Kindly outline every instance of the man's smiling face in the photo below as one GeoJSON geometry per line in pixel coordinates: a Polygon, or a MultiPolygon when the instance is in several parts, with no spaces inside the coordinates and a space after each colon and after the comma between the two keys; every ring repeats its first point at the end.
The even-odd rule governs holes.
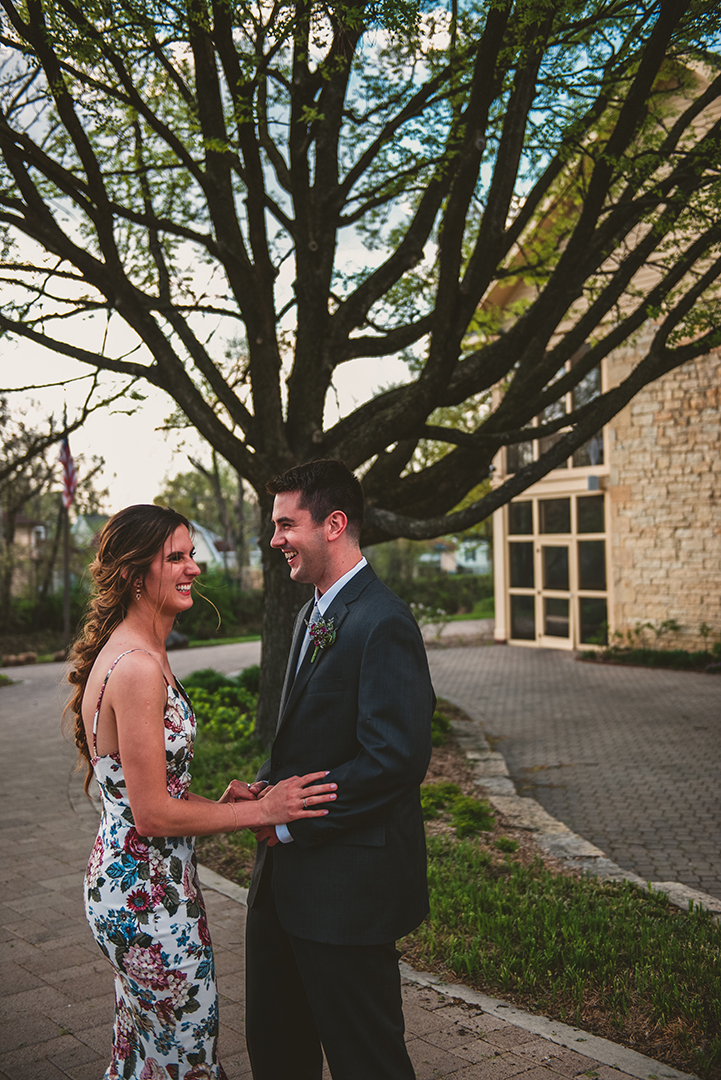
{"type": "Polygon", "coordinates": [[[324,523],[314,524],[309,509],[299,507],[301,492],[281,492],[275,496],[272,519],[275,529],[271,542],[272,547],[283,551],[290,570],[292,580],[302,583],[313,583],[322,593],[333,581],[326,583],[326,578],[331,570],[331,556],[324,523]]]}

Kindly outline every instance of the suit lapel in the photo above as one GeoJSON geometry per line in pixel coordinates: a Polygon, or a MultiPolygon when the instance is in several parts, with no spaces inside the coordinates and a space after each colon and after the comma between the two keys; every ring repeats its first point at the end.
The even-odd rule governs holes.
{"type": "MultiPolygon", "coordinates": [[[[305,627],[305,622],[313,608],[312,600],[301,612],[296,626],[289,664],[286,674],[279,716],[278,731],[292,710],[311,677],[316,676],[321,667],[325,650],[320,650],[314,662],[310,662],[314,648],[311,641],[294,681],[292,677],[296,664],[305,627]]],[[[332,617],[335,630],[338,634],[348,612],[348,604],[353,603],[376,576],[371,566],[367,565],[345,585],[334,599],[323,617],[328,622],[332,617]]]]}
{"type": "Polygon", "coordinates": [[[277,730],[281,724],[289,694],[292,688],[302,642],[306,626],[306,622],[313,608],[314,600],[310,599],[299,611],[294,627],[291,647],[281,697],[277,730]]]}

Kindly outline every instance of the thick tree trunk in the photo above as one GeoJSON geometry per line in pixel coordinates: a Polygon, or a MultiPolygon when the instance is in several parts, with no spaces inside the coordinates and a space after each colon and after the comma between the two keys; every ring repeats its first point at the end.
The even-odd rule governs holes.
{"type": "Polygon", "coordinates": [[[2,546],[0,550],[0,608],[7,618],[9,616],[15,563],[15,549],[14,542],[16,509],[12,506],[5,509],[2,515],[2,546]]]}
{"type": "Polygon", "coordinates": [[[265,599],[262,638],[262,654],[259,698],[256,731],[266,746],[270,747],[275,734],[280,700],[295,618],[299,609],[312,594],[312,586],[297,584],[291,581],[285,559],[281,553],[270,548],[269,543],[272,532],[270,517],[270,506],[265,503],[261,505],[261,531],[260,540],[263,562],[265,599]]]}

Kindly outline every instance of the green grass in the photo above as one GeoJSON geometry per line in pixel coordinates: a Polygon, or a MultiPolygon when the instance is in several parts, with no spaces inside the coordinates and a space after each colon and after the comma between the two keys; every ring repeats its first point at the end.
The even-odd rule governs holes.
{"type": "Polygon", "coordinates": [[[632,1016],[634,1027],[641,1021],[662,1038],[664,1031],[676,1040],[677,1056],[701,1076],[712,1078],[721,1075],[721,930],[708,912],[698,909],[686,913],[672,907],[665,895],[645,893],[628,883],[604,883],[595,879],[553,875],[538,863],[530,868],[508,858],[499,865],[474,842],[443,837],[428,838],[431,916],[406,942],[412,944],[414,964],[440,967],[483,990],[519,997],[526,1005],[582,1026],[589,1011],[601,1001],[611,1025],[621,1038],[632,1016]]]}
{"type": "Polygon", "coordinates": [[[431,820],[441,817],[448,804],[461,796],[461,788],[455,783],[446,782],[425,784],[421,790],[421,803],[424,820],[431,820]]]}
{"type": "Polygon", "coordinates": [[[463,795],[459,786],[453,782],[426,783],[421,790],[421,803],[424,820],[445,819],[455,827],[457,837],[475,836],[482,832],[491,830],[495,822],[489,802],[470,796],[463,795]]]}
{"type": "MultiPolygon", "coordinates": [[[[563,1020],[620,1042],[707,1080],[721,1080],[721,928],[706,910],[683,911],[671,905],[665,895],[647,893],[629,884],[551,873],[538,861],[529,867],[520,855],[517,841],[503,836],[490,840],[463,839],[464,832],[477,833],[494,825],[487,802],[463,795],[455,783],[435,783],[422,787],[424,818],[445,821],[457,835],[428,835],[428,857],[431,915],[404,943],[407,958],[419,969],[430,968],[555,1019],[563,1020]]],[[[187,678],[184,684],[203,690],[201,712],[193,766],[193,791],[217,799],[232,778],[251,780],[267,755],[250,734],[240,707],[236,729],[227,725],[228,695],[235,693],[244,706],[258,671],[248,670],[244,683],[206,671],[187,678]]],[[[248,830],[222,838],[222,871],[247,883],[255,842],[248,830]]]]}
{"type": "Polygon", "coordinates": [[[475,602],[472,612],[460,614],[455,614],[450,617],[450,622],[493,618],[495,613],[494,601],[494,597],[487,597],[475,602]]]}
{"type": "Polygon", "coordinates": [[[14,680],[3,674],[0,674],[0,687],[2,686],[13,685],[14,680]]]}
{"type": "Polygon", "coordinates": [[[437,710],[433,713],[431,726],[432,746],[438,746],[443,745],[447,738],[451,728],[451,721],[441,712],[437,710]]]}
{"type": "Polygon", "coordinates": [[[494,847],[502,852],[513,853],[517,851],[519,847],[519,842],[504,836],[502,836],[494,841],[494,847]]]}
{"type": "Polygon", "coordinates": [[[207,640],[190,638],[188,645],[189,648],[198,648],[212,646],[233,644],[260,641],[261,637],[259,634],[251,635],[222,638],[207,639],[207,640]]]}

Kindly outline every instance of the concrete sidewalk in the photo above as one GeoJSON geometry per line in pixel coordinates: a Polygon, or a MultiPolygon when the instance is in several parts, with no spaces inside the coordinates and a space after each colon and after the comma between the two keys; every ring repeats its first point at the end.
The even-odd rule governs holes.
{"type": "MultiPolygon", "coordinates": [[[[80,776],[73,771],[75,749],[60,738],[59,719],[63,703],[62,664],[7,670],[6,674],[23,682],[0,689],[0,727],[4,736],[0,770],[0,1080],[100,1080],[108,1062],[113,1009],[112,976],[106,960],[99,953],[84,919],[81,880],[97,827],[95,811],[83,796],[80,776]]],[[[524,1080],[551,1080],[591,1076],[600,1080],[623,1080],[627,1078],[677,1080],[685,1075],[621,1047],[566,1026],[530,1015],[462,987],[442,987],[429,977],[407,970],[404,993],[409,1049],[419,1080],[501,1080],[524,1073],[524,1080]]],[[[214,875],[204,872],[206,898],[217,963],[221,1001],[221,1050],[229,1080],[251,1077],[244,1044],[244,910],[242,889],[214,875]]],[[[190,670],[211,664],[226,671],[255,661],[254,646],[226,646],[174,654],[173,666],[181,678],[190,670]]]]}
{"type": "Polygon", "coordinates": [[[718,781],[718,764],[721,757],[721,676],[700,673],[581,662],[567,651],[498,645],[483,647],[428,650],[435,692],[455,702],[476,720],[507,766],[504,790],[539,802],[546,812],[592,844],[620,866],[650,882],[677,882],[715,897],[721,904],[721,787],[718,781]]]}

